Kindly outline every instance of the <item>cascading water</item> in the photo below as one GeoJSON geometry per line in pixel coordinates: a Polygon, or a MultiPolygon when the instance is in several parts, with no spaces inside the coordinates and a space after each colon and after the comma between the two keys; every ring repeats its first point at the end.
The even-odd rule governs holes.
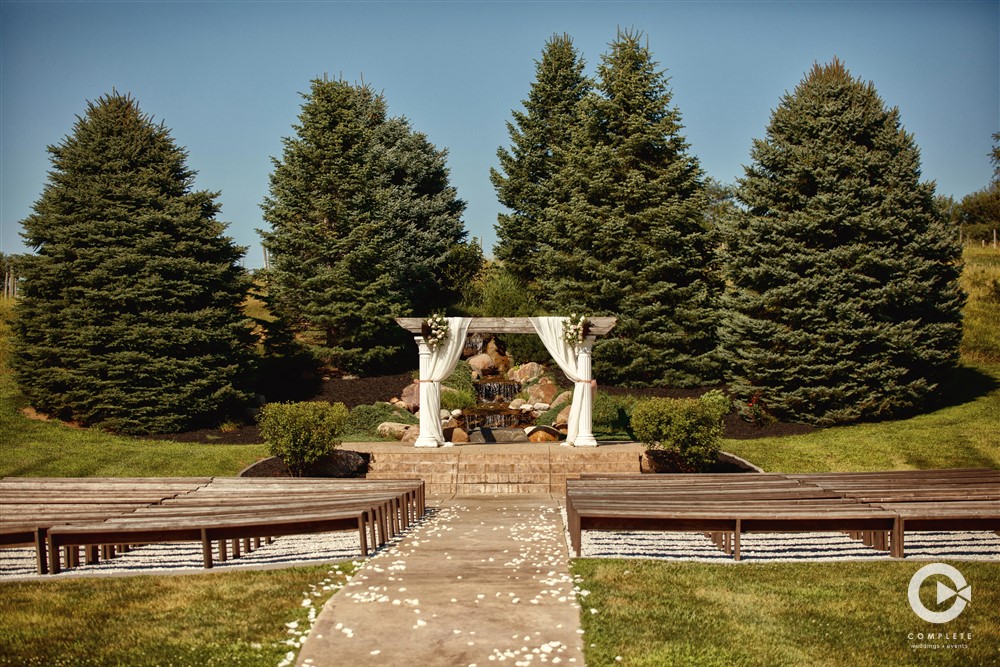
{"type": "Polygon", "coordinates": [[[477,404],[475,408],[464,410],[462,415],[467,430],[478,428],[509,428],[527,425],[532,423],[530,415],[523,413],[519,410],[510,409],[509,404],[520,393],[521,385],[517,381],[490,379],[473,382],[477,396],[477,404]]]}

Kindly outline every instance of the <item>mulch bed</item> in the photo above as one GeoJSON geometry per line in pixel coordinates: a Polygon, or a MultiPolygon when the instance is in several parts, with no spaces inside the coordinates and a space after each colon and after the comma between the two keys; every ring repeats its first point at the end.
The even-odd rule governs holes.
{"type": "MultiPolygon", "coordinates": [[[[335,377],[324,378],[320,392],[309,400],[344,403],[348,408],[390,400],[393,396],[398,397],[404,388],[412,382],[413,376],[410,372],[393,375],[351,379],[335,377]]],[[[248,425],[231,430],[203,429],[173,434],[146,436],[145,439],[214,444],[259,444],[263,442],[257,425],[248,425]]],[[[752,439],[766,437],[794,435],[811,432],[815,428],[808,425],[776,422],[762,427],[743,421],[735,412],[725,417],[725,437],[733,439],[752,439]]],[[[699,396],[710,388],[681,389],[675,388],[629,388],[599,385],[598,391],[614,395],[629,394],[644,397],[663,397],[686,398],[699,396]]],[[[573,386],[563,377],[559,377],[559,385],[573,386]]]]}

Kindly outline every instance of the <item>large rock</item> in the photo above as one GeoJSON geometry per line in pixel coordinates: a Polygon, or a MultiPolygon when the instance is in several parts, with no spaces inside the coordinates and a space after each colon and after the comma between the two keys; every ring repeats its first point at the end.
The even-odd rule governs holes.
{"type": "Polygon", "coordinates": [[[482,375],[487,374],[483,371],[490,371],[495,370],[496,366],[493,358],[489,354],[483,353],[474,356],[468,359],[467,362],[473,370],[482,375]]]}
{"type": "Polygon", "coordinates": [[[555,420],[555,423],[566,424],[568,421],[572,405],[571,404],[564,407],[559,413],[555,420]]]}
{"type": "Polygon", "coordinates": [[[495,429],[487,428],[478,428],[470,431],[468,435],[470,443],[483,444],[529,442],[527,435],[521,429],[513,428],[499,428],[495,429]]]}
{"type": "Polygon", "coordinates": [[[400,402],[403,403],[410,412],[415,412],[419,407],[420,402],[419,391],[419,382],[414,380],[411,384],[404,388],[400,397],[400,402]]]}
{"type": "Polygon", "coordinates": [[[406,430],[403,435],[401,439],[401,443],[411,444],[416,442],[419,435],[420,430],[418,425],[410,425],[406,430]]]}
{"type": "Polygon", "coordinates": [[[558,430],[550,426],[535,426],[524,429],[530,442],[559,442],[561,434],[558,430]]]}
{"type": "Polygon", "coordinates": [[[523,385],[530,382],[534,381],[543,376],[545,370],[543,366],[535,362],[528,362],[518,367],[511,369],[507,375],[508,379],[516,381],[523,385]]]}
{"type": "Polygon", "coordinates": [[[551,405],[557,406],[563,403],[567,403],[571,402],[573,395],[573,391],[568,390],[561,393],[552,401],[551,405]]]}
{"type": "Polygon", "coordinates": [[[456,426],[454,427],[445,427],[443,431],[446,441],[447,441],[457,444],[469,443],[469,435],[460,427],[456,426]]]}
{"type": "Polygon", "coordinates": [[[492,358],[495,367],[501,375],[506,375],[512,366],[512,362],[510,358],[506,353],[506,347],[498,343],[497,339],[493,337],[487,345],[486,352],[492,358]]]}
{"type": "Polygon", "coordinates": [[[527,402],[533,404],[542,403],[546,403],[551,405],[558,392],[558,386],[549,378],[543,377],[536,383],[527,388],[528,395],[527,402]]]}
{"type": "Polygon", "coordinates": [[[394,422],[383,422],[377,426],[376,431],[381,437],[388,438],[393,438],[399,441],[403,437],[407,429],[412,425],[394,422]]]}

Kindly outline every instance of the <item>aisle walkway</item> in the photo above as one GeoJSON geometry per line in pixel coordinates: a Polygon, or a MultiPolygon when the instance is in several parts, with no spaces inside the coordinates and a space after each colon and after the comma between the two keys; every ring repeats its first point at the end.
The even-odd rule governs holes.
{"type": "Polygon", "coordinates": [[[568,556],[559,504],[553,499],[509,496],[456,498],[442,502],[431,519],[398,544],[373,558],[355,575],[354,579],[325,605],[299,655],[298,665],[320,667],[337,665],[368,666],[456,667],[498,665],[583,665],[578,606],[568,565],[568,556]]]}

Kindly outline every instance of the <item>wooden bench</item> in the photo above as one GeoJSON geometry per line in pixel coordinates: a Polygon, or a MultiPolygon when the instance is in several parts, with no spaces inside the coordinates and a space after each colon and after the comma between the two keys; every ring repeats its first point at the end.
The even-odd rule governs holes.
{"type": "Polygon", "coordinates": [[[706,532],[719,547],[740,560],[740,535],[751,532],[796,532],[841,531],[871,547],[888,551],[897,558],[905,557],[904,540],[905,530],[1000,530],[1000,471],[975,469],[935,471],[895,471],[884,473],[842,473],[787,475],[778,473],[690,475],[586,474],[579,480],[567,480],[567,514],[572,548],[579,557],[583,530],[646,530],[706,532]]]}
{"type": "Polygon", "coordinates": [[[131,545],[164,542],[201,541],[205,568],[213,567],[212,541],[218,542],[219,560],[228,559],[226,541],[231,540],[233,557],[240,557],[240,540],[245,551],[281,535],[357,529],[361,551],[365,555],[411,525],[425,512],[424,484],[421,480],[261,479],[231,478],[130,478],[72,479],[4,478],[0,480],[0,546],[35,545],[39,573],[58,573],[62,568],[60,550],[65,552],[67,566],[79,565],[79,547],[84,547],[87,563],[96,563],[101,554],[106,558],[131,545]]]}

